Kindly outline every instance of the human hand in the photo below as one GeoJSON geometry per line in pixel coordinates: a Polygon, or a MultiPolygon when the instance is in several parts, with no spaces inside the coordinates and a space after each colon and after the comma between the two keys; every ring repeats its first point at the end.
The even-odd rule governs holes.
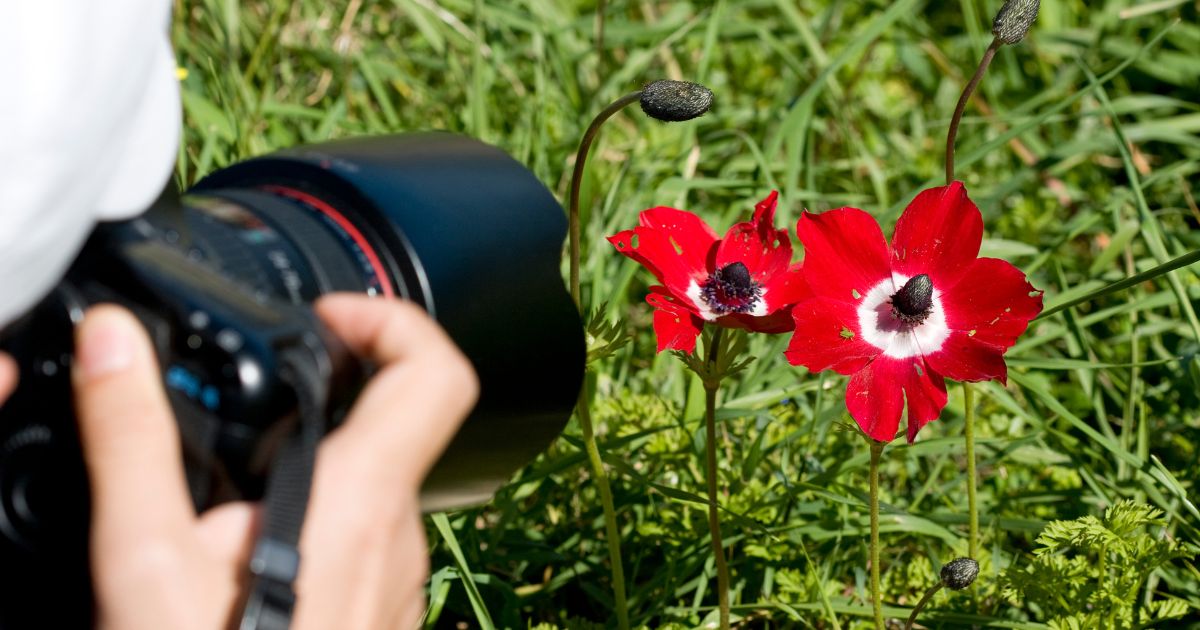
{"type": "Polygon", "coordinates": [[[5,353],[0,352],[0,406],[2,406],[15,388],[17,384],[18,376],[18,369],[13,359],[5,353]]]}
{"type": "MultiPolygon", "coordinates": [[[[301,540],[301,562],[293,627],[300,630],[414,627],[424,608],[422,588],[429,568],[418,500],[420,483],[476,400],[479,385],[469,363],[437,325],[412,304],[340,294],[320,299],[315,310],[352,351],[380,366],[343,423],[320,444],[311,495],[301,540]]],[[[257,506],[245,502],[225,504],[197,516],[192,509],[184,477],[177,429],[161,385],[161,374],[145,332],[128,312],[110,305],[91,308],[77,331],[76,405],[92,494],[91,559],[99,628],[148,628],[219,629],[237,623],[258,521],[257,506]]]]}

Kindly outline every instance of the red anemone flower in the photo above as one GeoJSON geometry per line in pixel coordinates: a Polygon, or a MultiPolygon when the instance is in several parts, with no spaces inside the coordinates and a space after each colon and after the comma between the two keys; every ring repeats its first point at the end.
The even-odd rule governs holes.
{"type": "Polygon", "coordinates": [[[896,436],[903,409],[907,403],[907,439],[911,443],[922,426],[936,418],[948,400],[943,376],[960,381],[1007,380],[1003,356],[1042,308],[1041,292],[1034,289],[1022,272],[1004,260],[978,257],[983,231],[982,216],[960,182],[927,190],[917,195],[898,220],[890,248],[877,222],[864,211],[849,207],[816,214],[804,212],[796,229],[805,250],[803,276],[815,297],[794,307],[796,331],[785,354],[790,362],[816,372],[828,369],[851,376],[845,396],[847,408],[862,430],[875,441],[890,441],[896,436]]]}
{"type": "Polygon", "coordinates": [[[640,212],[639,227],[621,232],[608,238],[618,251],[646,267],[663,286],[652,286],[646,300],[655,308],[653,319],[659,353],[667,349],[692,352],[704,323],[768,333],[783,333],[793,329],[792,306],[809,293],[804,285],[799,264],[791,264],[792,248],[787,230],[774,230],[773,221],[778,192],[773,192],[757,204],[751,221],[734,224],[722,239],[701,219],[693,213],[668,207],[657,207],[640,212]]]}

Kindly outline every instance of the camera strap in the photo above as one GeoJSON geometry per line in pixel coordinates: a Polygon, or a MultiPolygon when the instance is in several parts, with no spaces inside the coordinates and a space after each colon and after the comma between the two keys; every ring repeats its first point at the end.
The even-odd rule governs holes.
{"type": "Polygon", "coordinates": [[[289,628],[296,599],[293,585],[298,573],[300,558],[298,544],[310,493],[317,447],[325,431],[326,421],[324,414],[328,392],[325,380],[320,377],[310,356],[295,352],[285,353],[281,357],[280,376],[292,387],[297,399],[297,421],[278,452],[270,474],[264,499],[264,522],[250,562],[251,583],[238,630],[285,630],[289,628]]]}

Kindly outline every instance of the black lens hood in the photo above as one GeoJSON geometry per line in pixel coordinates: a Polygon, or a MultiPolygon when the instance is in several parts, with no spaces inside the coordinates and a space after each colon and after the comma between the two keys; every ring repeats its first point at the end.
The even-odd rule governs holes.
{"type": "MultiPolygon", "coordinates": [[[[221,169],[197,184],[194,191],[286,185],[334,206],[373,243],[400,296],[422,305],[446,330],[474,365],[482,386],[478,404],[428,478],[422,490],[422,508],[432,511],[484,502],[519,468],[543,450],[565,426],[583,381],[585,350],[581,321],[561,279],[560,260],[566,229],[565,213],[551,194],[530,171],[499,149],[470,138],[447,133],[432,132],[358,138],[289,149],[221,169]]],[[[405,409],[395,409],[395,422],[405,422],[405,409]]]]}

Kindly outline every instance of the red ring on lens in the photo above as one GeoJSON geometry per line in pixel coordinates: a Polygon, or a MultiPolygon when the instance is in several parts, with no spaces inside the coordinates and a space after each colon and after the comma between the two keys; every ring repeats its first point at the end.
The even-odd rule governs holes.
{"type": "Polygon", "coordinates": [[[381,260],[370,243],[360,231],[343,215],[321,199],[295,189],[278,185],[264,185],[261,189],[303,202],[329,218],[341,228],[362,251],[379,282],[381,290],[386,297],[395,297],[395,292],[381,260]]]}

